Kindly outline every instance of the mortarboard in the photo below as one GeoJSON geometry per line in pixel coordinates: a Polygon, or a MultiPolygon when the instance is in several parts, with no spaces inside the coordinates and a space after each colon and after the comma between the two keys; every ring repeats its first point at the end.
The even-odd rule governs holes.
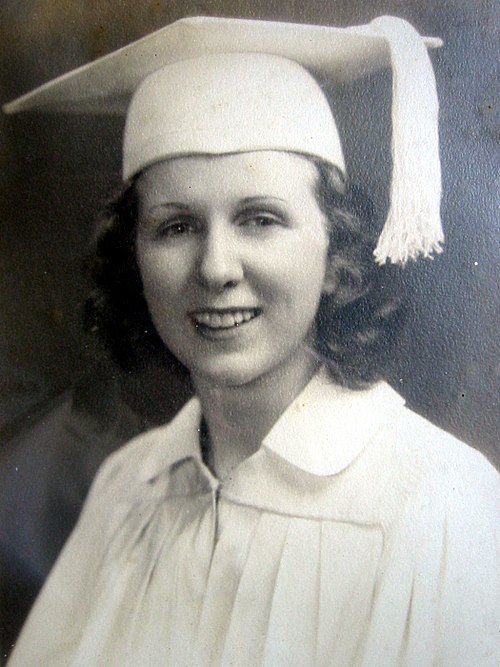
{"type": "Polygon", "coordinates": [[[323,159],[346,171],[336,124],[319,82],[326,80],[335,83],[357,79],[384,67],[392,66],[392,172],[389,213],[374,253],[378,263],[404,263],[410,258],[439,252],[443,237],[439,214],[441,188],[438,131],[438,106],[435,80],[427,49],[442,45],[438,38],[423,38],[409,23],[394,17],[380,17],[367,25],[344,28],[264,21],[199,17],[180,20],[129,45],[47,83],[4,106],[6,114],[29,110],[102,114],[126,114],[123,148],[123,173],[125,180],[156,161],[186,154],[219,154],[256,150],[287,150],[323,159]]]}

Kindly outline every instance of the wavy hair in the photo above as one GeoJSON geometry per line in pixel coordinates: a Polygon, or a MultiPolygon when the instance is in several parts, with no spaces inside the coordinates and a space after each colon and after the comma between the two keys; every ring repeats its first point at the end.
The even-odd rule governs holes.
{"type": "Polygon", "coordinates": [[[348,186],[338,169],[326,163],[317,161],[319,176],[316,195],[318,204],[329,221],[329,270],[332,274],[335,287],[331,294],[324,294],[321,299],[316,319],[317,326],[316,349],[321,358],[325,361],[333,381],[352,388],[365,388],[383,377],[385,367],[406,319],[406,308],[404,302],[400,267],[388,265],[380,266],[376,264],[373,253],[381,231],[381,223],[372,203],[359,189],[348,186]]]}
{"type": "MultiPolygon", "coordinates": [[[[316,199],[329,224],[328,270],[335,286],[331,294],[322,296],[316,318],[316,354],[327,366],[334,382],[356,389],[368,386],[383,376],[384,366],[404,321],[404,311],[399,284],[399,268],[377,266],[373,258],[373,252],[381,228],[371,204],[358,190],[348,187],[338,169],[319,160],[313,160],[318,170],[316,199]]],[[[84,325],[86,330],[98,336],[122,368],[129,373],[152,362],[183,368],[166,347],[156,331],[148,311],[136,255],[136,229],[138,214],[138,198],[135,178],[124,185],[118,196],[107,205],[97,225],[93,245],[85,263],[92,282],[84,306],[84,325]]]]}

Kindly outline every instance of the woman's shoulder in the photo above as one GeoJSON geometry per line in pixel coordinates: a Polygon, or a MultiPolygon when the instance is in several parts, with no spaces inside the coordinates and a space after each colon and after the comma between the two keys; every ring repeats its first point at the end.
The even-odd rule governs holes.
{"type": "MultiPolygon", "coordinates": [[[[381,493],[381,488],[390,493],[410,493],[421,487],[436,485],[452,488],[476,488],[480,479],[482,484],[487,480],[498,490],[499,477],[497,471],[480,452],[409,408],[404,398],[385,382],[380,382],[365,390],[354,390],[332,384],[328,376],[322,372],[299,398],[295,410],[288,410],[279,429],[274,428],[271,434],[282,440],[299,441],[296,449],[319,452],[320,462],[312,472],[331,476],[339,473],[343,485],[354,486],[361,496],[381,493]],[[345,454],[339,464],[339,450],[345,454]],[[317,445],[321,439],[324,447],[317,445]]],[[[271,441],[274,450],[283,454],[284,447],[271,441]]],[[[335,477],[334,489],[339,486],[335,477]]]]}
{"type": "Polygon", "coordinates": [[[428,475],[432,472],[441,477],[445,475],[457,479],[466,479],[480,475],[484,475],[498,481],[498,474],[494,467],[481,452],[407,407],[403,406],[397,418],[387,426],[387,431],[391,445],[397,448],[400,457],[407,463],[412,463],[428,475]]]}
{"type": "Polygon", "coordinates": [[[433,506],[433,511],[462,518],[471,513],[476,514],[480,512],[491,517],[497,515],[500,504],[500,476],[495,468],[482,453],[426,419],[402,405],[395,418],[384,426],[372,448],[367,461],[370,475],[376,474],[387,496],[392,499],[394,507],[433,506]]]}

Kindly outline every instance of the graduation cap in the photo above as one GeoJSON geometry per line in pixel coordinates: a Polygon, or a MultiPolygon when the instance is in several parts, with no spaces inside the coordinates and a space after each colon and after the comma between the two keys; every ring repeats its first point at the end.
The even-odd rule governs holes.
{"type": "Polygon", "coordinates": [[[345,172],[344,158],[335,120],[321,88],[320,81],[342,82],[357,79],[389,65],[392,69],[392,172],[389,213],[374,253],[377,263],[393,262],[403,264],[410,258],[440,252],[443,239],[439,213],[441,187],[438,130],[438,106],[435,80],[427,49],[441,46],[441,39],[422,37],[407,21],[393,17],[380,17],[367,25],[343,28],[265,21],[200,17],[182,19],[131,44],[45,84],[2,107],[7,114],[29,110],[126,115],[123,149],[123,175],[125,180],[159,160],[191,154],[222,154],[260,150],[286,150],[325,160],[345,172]]]}

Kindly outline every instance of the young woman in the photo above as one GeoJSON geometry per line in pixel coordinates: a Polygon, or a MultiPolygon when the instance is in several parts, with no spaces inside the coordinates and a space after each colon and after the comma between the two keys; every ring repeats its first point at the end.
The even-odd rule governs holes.
{"type": "MultiPolygon", "coordinates": [[[[174,356],[190,375],[195,395],[171,423],[139,437],[109,459],[98,475],[78,525],[33,610],[11,660],[13,665],[492,665],[497,663],[494,580],[496,564],[494,531],[498,497],[498,476],[480,455],[405,408],[403,400],[381,379],[384,359],[403,317],[390,268],[376,264],[399,252],[405,257],[435,250],[440,234],[419,229],[416,244],[405,229],[402,242],[383,242],[391,223],[380,230],[371,211],[346,187],[342,152],[335,123],[320,87],[301,65],[274,54],[232,52],[181,59],[148,75],[138,87],[128,112],[124,146],[125,191],[109,209],[99,235],[93,267],[97,288],[87,306],[88,324],[99,331],[122,359],[143,353],[174,356]]],[[[377,25],[381,32],[419,41],[411,27],[391,19],[377,25]]]]}

